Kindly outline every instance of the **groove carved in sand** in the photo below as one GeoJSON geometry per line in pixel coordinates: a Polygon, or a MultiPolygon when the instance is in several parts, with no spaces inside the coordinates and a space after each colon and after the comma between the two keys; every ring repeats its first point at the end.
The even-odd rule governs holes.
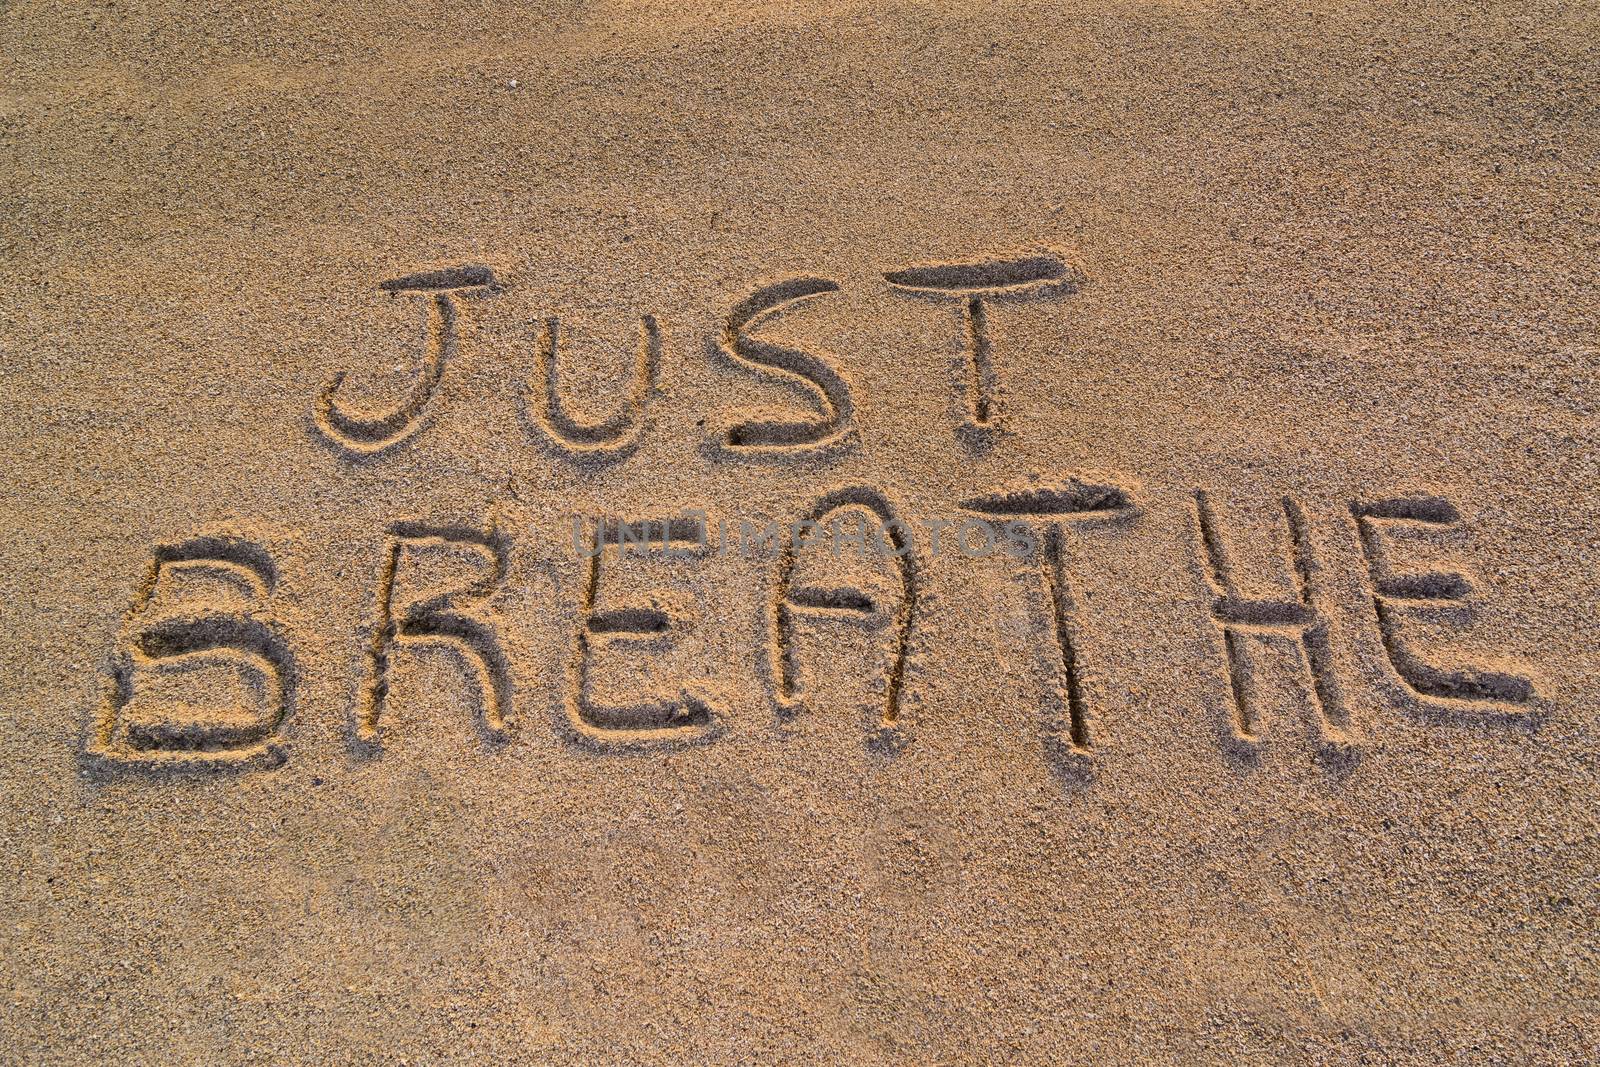
{"type": "Polygon", "coordinates": [[[1456,507],[1443,497],[1405,496],[1352,504],[1351,509],[1366,565],[1375,620],[1389,665],[1411,693],[1442,711],[1517,718],[1528,715],[1537,693],[1531,679],[1517,673],[1478,666],[1442,667],[1418,653],[1404,635],[1404,619],[1412,614],[1468,607],[1474,586],[1461,572],[1444,569],[1403,575],[1390,568],[1387,531],[1439,532],[1461,521],[1456,507]]]}
{"type": "Polygon", "coordinates": [[[391,527],[377,586],[376,607],[367,652],[367,674],[356,705],[356,736],[361,742],[375,746],[381,739],[380,728],[391,686],[393,656],[397,646],[428,644],[452,651],[471,678],[482,729],[490,739],[502,739],[515,721],[509,671],[500,636],[500,626],[488,599],[501,587],[507,570],[508,542],[497,530],[482,531],[469,527],[400,521],[391,527]],[[404,561],[441,549],[462,551],[479,561],[479,575],[449,590],[399,603],[396,593],[397,578],[404,561]]]}
{"type": "Polygon", "coordinates": [[[989,258],[963,262],[918,265],[883,272],[884,279],[895,289],[926,298],[958,301],[961,311],[967,371],[966,396],[967,416],[966,429],[982,433],[993,429],[1000,421],[997,396],[1000,387],[988,319],[988,303],[1003,299],[1032,299],[1074,293],[1085,279],[1054,252],[1048,252],[1005,258],[989,258]]]}
{"type": "Polygon", "coordinates": [[[630,390],[621,407],[611,416],[594,424],[578,421],[568,412],[560,396],[560,325],[558,317],[545,318],[537,348],[533,377],[525,387],[524,402],[541,434],[557,449],[584,458],[618,457],[635,447],[644,429],[646,410],[656,390],[661,366],[661,335],[655,316],[641,316],[639,345],[630,390]]]}
{"type": "Polygon", "coordinates": [[[780,315],[786,308],[816,296],[839,291],[837,283],[822,278],[798,277],[763,286],[734,306],[725,322],[719,350],[731,361],[763,376],[798,388],[810,395],[819,413],[811,418],[797,418],[785,411],[763,412],[727,428],[723,447],[735,454],[778,457],[807,455],[841,446],[853,428],[854,404],[849,383],[830,360],[821,355],[753,336],[751,332],[780,315]]]}
{"type": "Polygon", "coordinates": [[[1077,633],[1076,612],[1065,560],[1062,521],[1070,521],[1076,527],[1091,521],[1128,521],[1138,513],[1129,491],[1120,487],[1073,480],[1063,485],[997,492],[961,501],[962,510],[990,519],[1045,519],[1044,536],[1036,548],[1041,584],[1049,604],[1053,641],[1058,657],[1055,687],[1057,708],[1065,710],[1065,718],[1047,724],[1061,754],[1077,761],[1089,757],[1092,746],[1091,717],[1081,682],[1080,638],[1077,633]]]}
{"type": "Polygon", "coordinates": [[[793,582],[797,545],[786,541],[777,563],[768,612],[769,628],[768,655],[778,713],[789,719],[804,709],[804,691],[796,658],[796,626],[798,618],[872,626],[888,623],[891,630],[891,652],[883,689],[882,707],[869,738],[876,747],[892,749],[901,745],[900,711],[919,592],[919,567],[913,547],[887,498],[878,490],[866,487],[849,487],[827,493],[811,507],[802,521],[821,529],[834,516],[853,508],[870,512],[887,543],[883,555],[892,562],[900,583],[900,595],[892,610],[874,601],[870,594],[851,587],[796,586],[793,582]]]}
{"type": "Polygon", "coordinates": [[[1316,603],[1317,565],[1305,512],[1299,503],[1287,496],[1280,502],[1291,541],[1289,562],[1298,599],[1251,599],[1239,593],[1221,527],[1206,491],[1195,491],[1197,525],[1207,579],[1214,595],[1210,614],[1222,637],[1232,704],[1230,730],[1233,741],[1249,750],[1261,742],[1251,683],[1252,667],[1247,644],[1252,641],[1275,641],[1296,643],[1307,673],[1317,742],[1327,748],[1346,749],[1351,745],[1350,720],[1337,679],[1327,617],[1316,603]]]}
{"type": "Polygon", "coordinates": [[[628,550],[645,551],[658,545],[662,558],[689,560],[701,557],[707,543],[705,517],[700,515],[662,520],[597,520],[588,535],[587,564],[562,706],[564,732],[570,741],[601,750],[629,751],[678,746],[712,740],[723,731],[727,713],[716,698],[690,683],[680,686],[676,692],[657,692],[625,705],[608,705],[593,699],[591,661],[595,653],[614,649],[642,665],[647,654],[671,646],[683,621],[657,597],[619,607],[600,608],[598,601],[604,561],[610,548],[617,563],[626,559],[628,550]]]}
{"type": "Polygon", "coordinates": [[[423,428],[446,365],[457,356],[460,340],[461,297],[469,294],[497,292],[501,286],[487,267],[469,266],[415,274],[383,282],[378,287],[392,296],[403,294],[421,297],[426,307],[427,323],[423,351],[412,386],[403,400],[387,411],[369,413],[350,408],[338,397],[347,372],[338,371],[326,384],[315,405],[315,423],[321,433],[336,446],[354,456],[376,455],[400,444],[423,428]]]}
{"type": "Polygon", "coordinates": [[[255,542],[233,535],[210,535],[157,547],[125,614],[112,667],[113,689],[92,724],[87,753],[111,764],[144,768],[244,766],[281,758],[280,733],[293,705],[297,672],[287,639],[267,606],[277,584],[277,570],[269,553],[255,542]],[[247,683],[254,707],[139,699],[140,684],[219,667],[247,683]],[[159,607],[169,579],[203,582],[211,595],[198,603],[180,601],[169,607],[159,607]],[[244,606],[229,605],[228,599],[243,599],[244,606]]]}

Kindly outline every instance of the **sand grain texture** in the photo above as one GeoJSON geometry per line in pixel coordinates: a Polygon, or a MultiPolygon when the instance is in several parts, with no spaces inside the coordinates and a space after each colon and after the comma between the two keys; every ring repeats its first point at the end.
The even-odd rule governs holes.
{"type": "Polygon", "coordinates": [[[38,1063],[698,1062],[1228,1064],[1580,1064],[1600,1060],[1596,414],[1600,18],[1575,5],[845,4],[88,4],[0,3],[0,453],[7,457],[0,545],[3,914],[0,1061],[38,1063]],[[1055,508],[1027,559],[919,550],[910,566],[727,556],[586,563],[569,544],[573,517],[788,521],[838,504],[921,520],[1055,508]],[[999,258],[984,283],[1059,264],[1015,291],[973,297],[949,265],[999,258]]]}

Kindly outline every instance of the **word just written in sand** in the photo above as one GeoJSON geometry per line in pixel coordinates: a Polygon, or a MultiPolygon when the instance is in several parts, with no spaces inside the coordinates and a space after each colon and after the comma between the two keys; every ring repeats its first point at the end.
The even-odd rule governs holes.
{"type": "MultiPolygon", "coordinates": [[[[758,286],[727,313],[716,351],[734,367],[807,396],[814,410],[789,414],[758,411],[726,428],[716,444],[725,454],[753,458],[790,458],[847,449],[856,439],[853,385],[831,356],[765,340],[755,333],[792,307],[841,290],[837,281],[804,275],[758,286]]],[[[426,340],[410,388],[396,406],[377,412],[349,406],[343,396],[346,373],[335,373],[316,399],[313,415],[317,433],[340,452],[353,457],[379,456],[414,438],[428,426],[446,368],[460,355],[462,319],[470,302],[491,297],[504,289],[489,267],[464,266],[414,274],[384,282],[378,287],[392,296],[416,297],[427,315],[426,340]]],[[[1000,427],[996,397],[998,380],[988,321],[992,304],[1064,297],[1079,290],[1086,277],[1059,254],[1043,253],[1010,258],[910,267],[883,273],[888,287],[909,297],[956,307],[965,355],[965,416],[962,428],[973,444],[1000,427]]],[[[618,410],[599,422],[574,419],[561,398],[560,321],[552,315],[539,325],[531,375],[520,385],[517,398],[527,422],[552,450],[578,460],[618,459],[630,453],[641,439],[661,378],[662,336],[655,315],[641,315],[637,356],[628,393],[618,410]]]]}
{"type": "MultiPolygon", "coordinates": [[[[958,501],[959,517],[922,523],[931,544],[878,487],[850,486],[826,492],[789,524],[748,531],[770,557],[760,671],[777,721],[791,723],[817,700],[800,647],[821,642],[831,627],[857,626],[882,635],[882,663],[834,664],[832,670],[878,671],[864,742],[886,754],[907,742],[902,710],[927,612],[925,586],[944,528],[961,555],[1007,554],[1023,562],[1039,619],[1037,657],[1048,709],[1043,729],[1052,762],[1071,773],[1087,773],[1108,734],[1083,682],[1086,625],[1068,568],[1067,540],[1128,536],[1144,510],[1130,485],[1086,477],[995,490],[958,501]],[[878,581],[816,575],[814,530],[836,530],[844,518],[876,559],[878,581]]],[[[124,618],[112,659],[110,691],[90,723],[85,753],[106,766],[149,769],[267,767],[283,761],[300,678],[295,637],[274,612],[279,569],[268,547],[238,533],[211,533],[157,546],[124,618]],[[248,701],[163,696],[162,679],[209,677],[217,670],[241,682],[248,701]]],[[[599,518],[574,528],[583,575],[561,693],[542,698],[560,735],[578,747],[615,752],[707,743],[726,733],[733,719],[727,703],[690,680],[624,703],[608,703],[595,673],[621,664],[625,673],[661,675],[677,642],[695,638],[661,593],[644,588],[622,604],[599,595],[627,574],[630,555],[649,545],[682,566],[708,565],[728,548],[729,522],[696,512],[665,519],[599,518]]],[[[507,739],[521,718],[500,597],[509,588],[514,544],[503,528],[417,519],[394,522],[385,530],[348,736],[357,749],[381,749],[397,654],[419,647],[445,648],[459,663],[481,730],[493,744],[507,739]],[[404,592],[401,571],[472,560],[472,578],[413,596],[404,592]]],[[[1220,732],[1228,749],[1250,758],[1261,746],[1259,648],[1271,644],[1293,652],[1318,754],[1347,763],[1358,746],[1333,647],[1329,598],[1301,503],[1281,500],[1290,596],[1253,596],[1241,588],[1223,524],[1205,490],[1191,498],[1195,561],[1209,587],[1221,685],[1220,732]]],[[[1363,580],[1392,692],[1429,721],[1538,723],[1544,712],[1533,682],[1518,671],[1441,661],[1418,643],[1408,623],[1457,614],[1474,600],[1473,582],[1456,569],[1410,571],[1392,561],[1398,545],[1447,530],[1462,521],[1452,502],[1433,495],[1390,495],[1350,502],[1347,522],[1366,564],[1363,580]]],[[[811,391],[818,411],[807,418],[759,414],[730,425],[720,441],[727,453],[779,456],[837,449],[853,438],[851,388],[828,358],[754,337],[751,332],[793,303],[839,290],[824,278],[796,278],[760,287],[729,313],[718,348],[736,364],[811,391]]],[[[378,456],[422,430],[446,366],[457,351],[463,300],[502,288],[487,267],[460,267],[387,281],[384,291],[420,298],[428,318],[427,342],[413,387],[398,407],[376,414],[352,411],[339,400],[344,375],[331,379],[315,404],[316,432],[354,456],[378,456]]],[[[886,284],[917,298],[952,301],[960,313],[967,367],[965,428],[980,437],[996,426],[995,372],[987,321],[989,301],[1070,294],[1084,278],[1059,255],[1045,254],[885,271],[886,284]]],[[[524,402],[549,444],[579,459],[625,455],[639,440],[660,370],[660,329],[645,315],[633,388],[622,410],[600,423],[581,423],[566,413],[558,393],[558,321],[546,319],[524,402]]]]}

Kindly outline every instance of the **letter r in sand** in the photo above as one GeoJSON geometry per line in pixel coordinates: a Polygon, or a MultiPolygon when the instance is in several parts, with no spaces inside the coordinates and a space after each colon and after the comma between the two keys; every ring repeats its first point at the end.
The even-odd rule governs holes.
{"type": "Polygon", "coordinates": [[[502,740],[515,720],[508,663],[502,647],[497,616],[489,600],[499,589],[507,571],[508,540],[492,526],[487,533],[470,527],[404,522],[394,524],[384,553],[367,655],[368,673],[357,702],[356,739],[375,746],[380,740],[380,725],[390,697],[394,653],[397,647],[427,645],[453,652],[472,683],[471,696],[480,711],[480,726],[490,741],[502,740]],[[471,577],[441,589],[430,583],[410,596],[402,590],[410,582],[422,583],[421,575],[453,562],[470,568],[471,577]]]}

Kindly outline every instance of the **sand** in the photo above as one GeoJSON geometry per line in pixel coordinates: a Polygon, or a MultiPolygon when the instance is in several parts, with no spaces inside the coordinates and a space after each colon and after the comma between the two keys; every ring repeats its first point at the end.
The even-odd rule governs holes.
{"type": "Polygon", "coordinates": [[[1596,413],[1600,20],[1587,5],[739,4],[52,4],[0,4],[0,448],[3,477],[0,1061],[22,1063],[604,1063],[1583,1064],[1600,1058],[1596,413]],[[747,553],[718,535],[809,518],[905,522],[904,554],[833,558],[818,544],[747,553]],[[986,551],[974,521],[1023,524],[1024,549],[986,551]],[[610,542],[651,533],[675,553],[629,554],[610,542]]]}

